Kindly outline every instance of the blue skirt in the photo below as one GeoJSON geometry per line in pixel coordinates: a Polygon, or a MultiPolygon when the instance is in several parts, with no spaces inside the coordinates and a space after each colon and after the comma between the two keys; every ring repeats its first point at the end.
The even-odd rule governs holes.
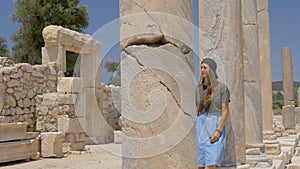
{"type": "Polygon", "coordinates": [[[221,135],[218,141],[213,143],[210,142],[210,138],[216,130],[218,128],[221,118],[221,112],[217,112],[215,113],[199,113],[201,114],[197,117],[196,124],[197,139],[198,159],[198,167],[205,167],[213,165],[216,165],[220,167],[223,160],[224,156],[226,141],[226,131],[225,127],[224,127],[221,135]]]}

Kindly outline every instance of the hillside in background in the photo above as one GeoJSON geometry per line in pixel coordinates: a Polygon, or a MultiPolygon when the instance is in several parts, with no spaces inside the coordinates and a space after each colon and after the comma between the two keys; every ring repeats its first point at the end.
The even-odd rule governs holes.
{"type": "MultiPolygon", "coordinates": [[[[282,81],[276,81],[272,82],[272,91],[283,91],[283,85],[282,81]]],[[[294,81],[294,91],[298,91],[297,90],[300,85],[300,82],[294,81]]]]}
{"type": "MultiPolygon", "coordinates": [[[[283,103],[283,85],[282,81],[274,81],[276,82],[272,82],[272,96],[273,108],[274,110],[281,109],[282,109],[283,103]]],[[[294,85],[294,94],[295,106],[298,106],[298,98],[297,91],[300,85],[300,82],[296,82],[295,80],[294,85]]]]}

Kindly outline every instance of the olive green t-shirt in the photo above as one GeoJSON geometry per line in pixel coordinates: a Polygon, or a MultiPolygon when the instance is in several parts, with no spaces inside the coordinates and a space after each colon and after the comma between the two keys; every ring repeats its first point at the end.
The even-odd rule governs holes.
{"type": "Polygon", "coordinates": [[[208,113],[213,112],[222,112],[222,104],[226,102],[224,101],[230,101],[230,93],[228,88],[225,84],[218,82],[217,86],[214,88],[212,101],[209,107],[205,108],[204,105],[204,100],[206,95],[207,89],[204,85],[197,84],[195,92],[196,100],[196,107],[198,111],[196,112],[204,112],[208,113]]]}

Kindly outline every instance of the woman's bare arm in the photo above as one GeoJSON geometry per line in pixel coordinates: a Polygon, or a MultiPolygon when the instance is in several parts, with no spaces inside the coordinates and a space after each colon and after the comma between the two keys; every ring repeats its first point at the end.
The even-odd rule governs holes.
{"type": "Polygon", "coordinates": [[[218,127],[212,136],[210,141],[213,142],[219,141],[218,140],[221,135],[221,131],[222,132],[226,122],[228,116],[229,110],[229,101],[227,100],[226,99],[225,103],[222,104],[222,116],[218,127]]]}

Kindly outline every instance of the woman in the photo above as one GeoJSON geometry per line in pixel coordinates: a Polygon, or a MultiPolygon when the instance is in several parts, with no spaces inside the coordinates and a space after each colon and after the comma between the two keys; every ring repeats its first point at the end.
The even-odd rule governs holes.
{"type": "Polygon", "coordinates": [[[198,115],[196,123],[197,138],[198,158],[198,165],[199,169],[214,169],[218,166],[221,166],[222,160],[223,160],[226,142],[226,135],[225,124],[229,111],[230,93],[226,85],[222,83],[217,80],[218,77],[216,72],[217,66],[216,62],[210,58],[206,58],[201,61],[201,77],[199,83],[196,87],[196,101],[197,111],[198,115]]]}

